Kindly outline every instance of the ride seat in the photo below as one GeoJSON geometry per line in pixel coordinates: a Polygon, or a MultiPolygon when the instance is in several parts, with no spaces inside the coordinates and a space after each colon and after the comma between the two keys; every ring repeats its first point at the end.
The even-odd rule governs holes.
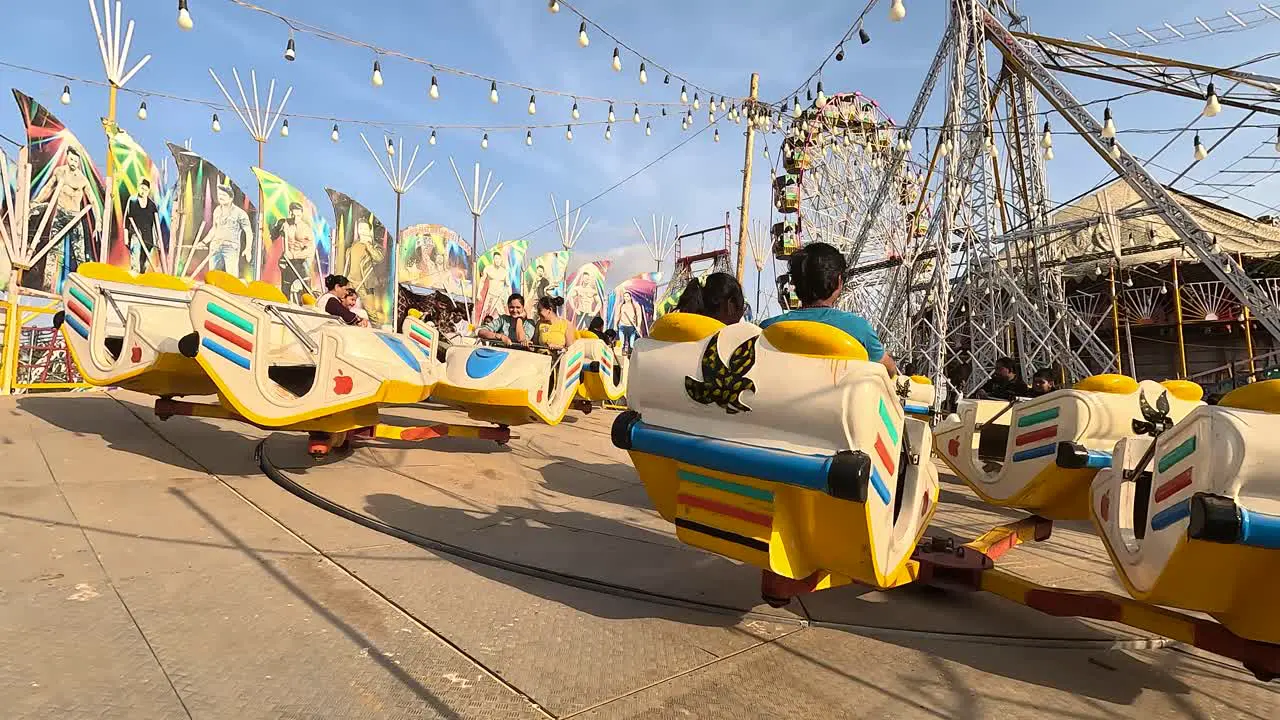
{"type": "Polygon", "coordinates": [[[1223,407],[1272,413],[1280,413],[1280,380],[1265,380],[1243,386],[1227,393],[1218,401],[1218,406],[1223,407]]]}
{"type": "Polygon", "coordinates": [[[781,352],[812,357],[866,361],[870,358],[867,351],[861,343],[843,330],[819,322],[790,320],[774,323],[763,331],[764,338],[781,352]]]}

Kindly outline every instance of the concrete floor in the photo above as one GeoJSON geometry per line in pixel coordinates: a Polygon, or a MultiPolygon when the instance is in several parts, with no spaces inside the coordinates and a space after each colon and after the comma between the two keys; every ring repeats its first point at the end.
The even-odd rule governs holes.
{"type": "MultiPolygon", "coordinates": [[[[339,463],[315,466],[300,435],[273,435],[266,448],[274,462],[316,493],[397,526],[504,559],[738,609],[711,614],[585,590],[436,554],[348,522],[295,498],[261,475],[252,454],[261,431],[228,422],[188,418],[157,421],[143,396],[114,392],[0,399],[0,716],[7,718],[727,718],[821,717],[826,718],[1274,718],[1280,705],[1280,684],[1262,685],[1229,663],[1170,649],[1139,649],[1144,635],[1101,623],[1049,618],[993,597],[908,588],[883,594],[848,587],[813,595],[783,611],[758,605],[758,571],[682,546],[654,512],[626,457],[609,443],[610,412],[574,414],[560,427],[523,426],[509,447],[462,440],[363,448],[339,463]],[[801,627],[798,612],[836,628],[801,627]]],[[[1001,565],[1046,584],[1117,590],[1104,550],[1085,528],[1058,527],[1049,543],[1014,550],[1001,565]]],[[[984,507],[948,477],[934,531],[973,536],[1013,515],[984,507]]],[[[394,412],[406,422],[429,418],[466,421],[446,411],[414,408],[394,412]]]]}

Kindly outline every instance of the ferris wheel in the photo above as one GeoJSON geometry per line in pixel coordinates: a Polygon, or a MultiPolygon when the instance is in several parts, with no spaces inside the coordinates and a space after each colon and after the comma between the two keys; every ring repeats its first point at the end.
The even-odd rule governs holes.
{"type": "MultiPolygon", "coordinates": [[[[858,92],[837,94],[827,98],[820,91],[817,101],[807,109],[794,114],[782,150],[782,169],[773,182],[774,207],[783,216],[771,227],[774,257],[783,262],[802,246],[814,242],[827,242],[844,252],[849,267],[859,270],[846,284],[837,305],[872,319],[882,312],[888,288],[887,267],[902,256],[912,239],[923,236],[928,226],[928,204],[922,199],[923,172],[917,163],[903,162],[893,178],[892,191],[878,212],[870,212],[873,199],[890,166],[890,155],[896,145],[909,152],[909,141],[895,134],[895,125],[874,100],[858,92]],[[861,245],[856,241],[866,216],[875,218],[861,245]]],[[[783,308],[799,306],[785,268],[778,280],[778,299],[783,308]]]]}

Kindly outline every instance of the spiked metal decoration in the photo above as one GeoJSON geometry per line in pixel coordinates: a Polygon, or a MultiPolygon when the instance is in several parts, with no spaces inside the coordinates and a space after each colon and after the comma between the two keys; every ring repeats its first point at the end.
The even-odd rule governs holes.
{"type": "Polygon", "coordinates": [[[589,223],[590,217],[579,223],[583,209],[579,208],[571,213],[569,200],[565,200],[564,214],[560,215],[553,192],[550,197],[552,207],[562,248],[566,251],[571,251],[589,223]]]}
{"type": "MultiPolygon", "coordinates": [[[[384,165],[379,153],[374,151],[362,132],[360,137],[396,196],[395,239],[393,245],[398,246],[401,230],[401,203],[403,195],[407,194],[426,172],[434,165],[434,161],[430,162],[411,178],[419,151],[421,146],[415,145],[406,166],[403,137],[399,139],[398,152],[392,152],[396,146],[390,138],[384,136],[384,145],[388,159],[384,165]]],[[[391,271],[394,278],[395,269],[391,271]]]]}
{"type": "MultiPolygon", "coordinates": [[[[274,95],[276,86],[275,78],[270,81],[265,108],[261,105],[255,71],[251,69],[251,82],[253,93],[253,104],[251,108],[237,69],[233,67],[232,73],[240,95],[240,104],[235,101],[213,70],[209,69],[210,74],[227,101],[236,113],[258,146],[258,160],[257,167],[264,168],[265,146],[281,118],[292,91],[292,87],[287,88],[279,104],[273,108],[274,95]]],[[[256,241],[254,267],[255,274],[260,274],[262,261],[262,241],[256,241]]],[[[265,221],[265,212],[261,211],[265,204],[265,197],[259,184],[258,206],[260,209],[260,223],[265,221]]],[[[261,226],[258,230],[260,238],[263,232],[261,226]]]]}
{"type": "MultiPolygon", "coordinates": [[[[56,203],[49,203],[39,218],[35,232],[31,233],[31,198],[33,194],[32,166],[29,161],[29,149],[24,145],[18,154],[16,166],[12,166],[0,155],[0,192],[3,196],[0,206],[7,210],[0,217],[0,237],[9,256],[13,268],[9,288],[16,288],[21,280],[21,274],[37,264],[44,255],[69,232],[79,224],[92,209],[92,205],[87,205],[60,230],[42,243],[37,240],[43,236],[57,210],[56,203]],[[12,174],[16,168],[16,177],[12,174]]],[[[52,197],[59,197],[63,180],[60,176],[54,182],[52,197]]]]}
{"type": "Polygon", "coordinates": [[[115,90],[123,87],[143,67],[148,63],[152,56],[148,53],[129,70],[125,69],[128,63],[128,54],[131,46],[135,24],[131,19],[128,23],[122,42],[121,38],[122,0],[116,0],[114,17],[111,11],[111,0],[103,0],[103,17],[105,17],[105,29],[98,12],[95,0],[88,0],[91,11],[101,57],[106,75],[112,91],[112,104],[114,109],[115,90]]]}
{"type": "Polygon", "coordinates": [[[757,272],[756,304],[752,307],[759,321],[762,274],[766,261],[770,254],[769,234],[764,223],[758,220],[753,223],[748,239],[757,272]]]}
{"type": "Polygon", "coordinates": [[[641,236],[643,242],[657,266],[657,271],[661,273],[661,264],[672,251],[675,243],[675,228],[674,219],[663,216],[651,215],[651,233],[647,235],[633,217],[633,224],[641,236]]]}
{"type": "Polygon", "coordinates": [[[471,247],[472,267],[473,271],[471,295],[473,322],[478,324],[476,300],[477,285],[476,270],[478,258],[477,245],[480,232],[480,219],[500,190],[503,183],[499,182],[489,193],[492,179],[492,171],[488,172],[483,188],[479,184],[480,164],[475,162],[472,188],[470,194],[462,180],[451,156],[450,163],[469,210],[473,218],[473,231],[471,247]]]}

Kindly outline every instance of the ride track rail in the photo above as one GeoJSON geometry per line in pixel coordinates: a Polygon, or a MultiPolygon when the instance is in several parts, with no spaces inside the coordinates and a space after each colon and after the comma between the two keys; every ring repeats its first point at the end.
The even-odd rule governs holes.
{"type": "MultiPolygon", "coordinates": [[[[934,631],[826,621],[812,618],[799,602],[803,617],[774,614],[714,603],[708,603],[517,562],[474,550],[396,526],[331,500],[298,483],[271,462],[267,449],[270,436],[259,442],[255,449],[255,459],[261,471],[278,486],[305,502],[364,527],[432,552],[448,555],[481,565],[561,585],[632,600],[704,613],[806,628],[829,629],[888,640],[896,638],[959,642],[1001,646],[1070,650],[1147,650],[1177,647],[1176,641],[1161,637],[1092,639],[1071,637],[1032,636],[934,631]]],[[[394,473],[416,482],[423,482],[406,474],[394,473]]],[[[270,515],[266,510],[247,500],[261,511],[270,515]]],[[[320,554],[328,558],[327,554],[317,549],[320,554]]],[[[341,562],[332,561],[342,569],[341,562]]]]}

